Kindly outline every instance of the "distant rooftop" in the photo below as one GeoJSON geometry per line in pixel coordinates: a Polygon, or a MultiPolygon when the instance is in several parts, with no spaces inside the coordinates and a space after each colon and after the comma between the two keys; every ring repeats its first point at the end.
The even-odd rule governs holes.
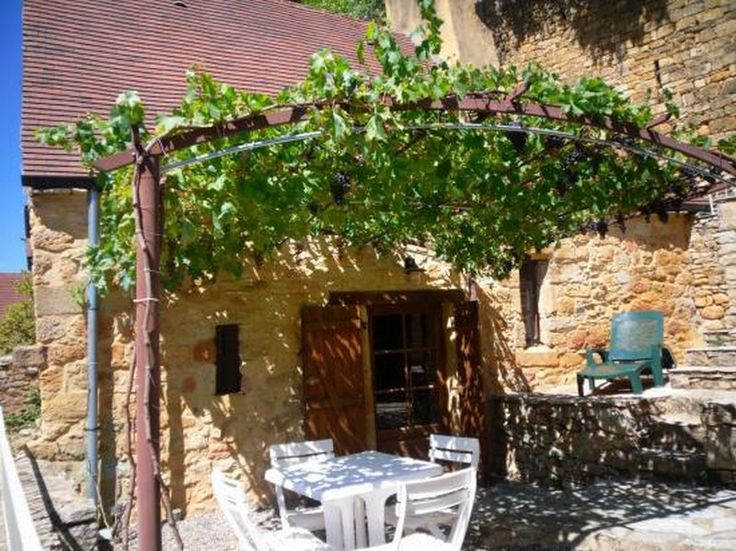
{"type": "MultiPolygon", "coordinates": [[[[24,184],[31,184],[34,177],[78,178],[86,176],[77,155],[40,145],[33,136],[36,128],[75,120],[86,113],[107,114],[119,93],[128,90],[138,91],[150,114],[169,111],[178,104],[185,90],[185,72],[196,63],[216,78],[239,88],[271,94],[299,81],[306,75],[311,54],[323,48],[330,48],[346,56],[355,68],[359,66],[355,53],[356,44],[364,35],[367,23],[284,0],[109,0],[25,0],[23,14],[23,54],[24,72],[22,118],[22,155],[24,184]]],[[[378,65],[369,54],[368,70],[378,70],[378,65]]],[[[400,40],[410,48],[409,39],[400,40]]]]}
{"type": "Polygon", "coordinates": [[[15,290],[15,286],[24,276],[24,274],[18,273],[0,273],[0,316],[4,315],[5,311],[7,307],[23,300],[23,297],[15,290]]]}

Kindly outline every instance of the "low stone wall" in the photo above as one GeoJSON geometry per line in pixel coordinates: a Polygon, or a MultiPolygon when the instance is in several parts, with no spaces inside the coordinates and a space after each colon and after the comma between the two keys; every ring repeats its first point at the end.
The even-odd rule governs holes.
{"type": "Polygon", "coordinates": [[[22,451],[16,458],[16,465],[21,482],[39,538],[45,550],[83,550],[96,549],[98,528],[95,507],[92,500],[79,495],[74,491],[72,482],[51,462],[37,461],[26,451],[22,451]]]}
{"type": "Polygon", "coordinates": [[[703,418],[706,429],[705,448],[708,468],[716,475],[719,480],[725,483],[736,484],[736,402],[715,400],[706,405],[703,418]]]}
{"type": "Polygon", "coordinates": [[[29,392],[31,388],[38,388],[39,373],[46,363],[44,346],[21,346],[14,349],[12,355],[0,357],[0,404],[3,408],[4,413],[14,414],[19,412],[25,407],[29,392]]]}
{"type": "Polygon", "coordinates": [[[524,482],[565,487],[583,485],[608,476],[648,476],[683,480],[732,482],[736,473],[736,426],[733,402],[720,403],[708,401],[703,403],[687,398],[579,397],[554,395],[511,394],[492,397],[490,403],[495,462],[490,474],[524,482]]]}

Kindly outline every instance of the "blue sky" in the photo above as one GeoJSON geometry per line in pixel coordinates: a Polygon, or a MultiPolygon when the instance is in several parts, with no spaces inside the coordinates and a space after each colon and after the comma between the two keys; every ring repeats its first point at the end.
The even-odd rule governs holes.
{"type": "Polygon", "coordinates": [[[20,119],[22,70],[21,65],[21,45],[22,41],[21,20],[21,0],[5,0],[0,3],[0,49],[3,61],[3,74],[0,80],[0,185],[2,189],[2,198],[0,202],[0,272],[16,272],[26,268],[24,238],[23,207],[25,200],[20,180],[21,165],[20,156],[20,119]]]}

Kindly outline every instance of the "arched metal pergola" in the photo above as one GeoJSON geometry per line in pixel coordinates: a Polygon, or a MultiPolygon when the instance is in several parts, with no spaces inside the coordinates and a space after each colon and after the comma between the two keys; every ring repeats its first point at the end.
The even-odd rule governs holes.
{"type": "MultiPolygon", "coordinates": [[[[145,146],[141,143],[137,130],[133,132],[133,148],[96,161],[93,167],[104,172],[135,164],[134,206],[137,216],[136,309],[135,340],[136,386],[136,432],[138,436],[136,447],[138,511],[138,535],[140,549],[161,549],[158,469],[159,441],[160,364],[159,356],[160,230],[164,223],[160,201],[161,158],[170,153],[215,140],[249,134],[256,131],[294,124],[307,120],[311,110],[334,107],[334,103],[311,103],[280,108],[269,112],[249,115],[221,123],[156,138],[145,146]],[[146,445],[141,443],[141,435],[145,435],[146,445]]],[[[736,177],[736,159],[682,142],[653,130],[670,118],[665,115],[657,117],[641,127],[609,117],[598,119],[570,116],[559,106],[522,99],[529,86],[522,82],[509,93],[493,92],[475,93],[463,98],[453,96],[410,104],[385,103],[389,108],[399,111],[411,109],[474,114],[479,122],[447,125],[427,125],[427,129],[499,130],[509,132],[530,132],[560,134],[571,139],[582,139],[576,136],[541,128],[482,124],[489,118],[498,115],[533,117],[609,131],[626,140],[594,140],[602,144],[626,149],[634,153],[652,156],[671,162],[681,162],[658,151],[636,146],[640,140],[657,148],[679,153],[710,168],[710,173],[701,167],[693,166],[696,172],[732,186],[736,177]]],[[[318,133],[313,132],[251,144],[250,149],[292,141],[317,137],[318,133]]],[[[355,105],[341,103],[341,107],[348,111],[356,111],[355,105]]],[[[220,153],[227,154],[239,149],[232,148],[220,153]]],[[[247,143],[238,150],[249,149],[247,143]]]]}

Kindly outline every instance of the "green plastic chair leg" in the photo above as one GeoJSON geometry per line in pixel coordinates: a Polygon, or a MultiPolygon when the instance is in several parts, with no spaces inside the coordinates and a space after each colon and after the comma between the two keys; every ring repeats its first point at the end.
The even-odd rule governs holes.
{"type": "Polygon", "coordinates": [[[593,377],[588,378],[589,388],[591,392],[595,390],[595,378],[593,377]]]}
{"type": "Polygon", "coordinates": [[[664,386],[664,376],[661,367],[659,369],[655,368],[652,368],[652,373],[654,381],[655,386],[660,387],[660,386],[664,386]]]}
{"type": "Polygon", "coordinates": [[[638,373],[634,373],[630,375],[629,374],[629,378],[633,394],[642,394],[643,390],[641,379],[638,373]]]}

